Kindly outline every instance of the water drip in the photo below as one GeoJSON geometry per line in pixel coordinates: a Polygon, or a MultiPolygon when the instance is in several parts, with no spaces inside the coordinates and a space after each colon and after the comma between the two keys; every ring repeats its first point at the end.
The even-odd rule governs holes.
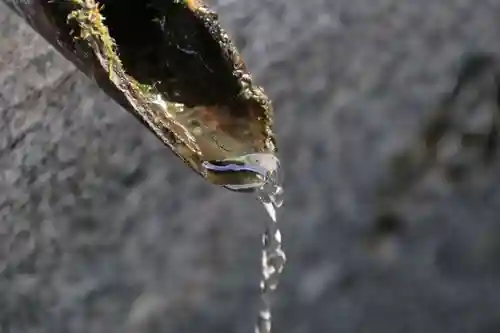
{"type": "Polygon", "coordinates": [[[262,246],[261,265],[262,275],[260,283],[260,308],[254,333],[271,333],[272,316],[271,312],[272,302],[271,298],[278,285],[279,279],[286,262],[286,256],[282,248],[282,238],[277,221],[277,209],[283,205],[283,190],[279,162],[275,155],[269,154],[250,154],[241,157],[220,161],[204,162],[204,166],[208,173],[228,181],[220,185],[232,190],[242,192],[254,192],[262,203],[271,219],[266,222],[265,230],[262,235],[262,246]]]}
{"type": "Polygon", "coordinates": [[[261,305],[255,329],[255,333],[271,333],[272,320],[271,309],[272,302],[271,298],[278,285],[279,279],[286,262],[286,256],[282,248],[282,237],[277,222],[276,210],[281,206],[283,202],[282,198],[283,190],[281,186],[276,184],[266,189],[262,189],[258,191],[259,197],[270,217],[266,225],[266,228],[262,236],[262,243],[263,247],[261,260],[262,278],[260,282],[261,300],[261,305]],[[265,192],[270,189],[273,190],[270,192],[265,192]]]}

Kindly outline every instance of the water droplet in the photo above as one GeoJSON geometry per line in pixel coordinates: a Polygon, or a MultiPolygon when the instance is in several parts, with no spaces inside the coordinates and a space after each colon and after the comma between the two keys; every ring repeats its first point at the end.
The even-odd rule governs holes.
{"type": "Polygon", "coordinates": [[[184,112],[186,108],[184,104],[178,103],[173,103],[174,108],[175,112],[179,113],[183,113],[184,112]]]}
{"type": "Polygon", "coordinates": [[[197,136],[201,136],[203,133],[202,128],[199,126],[197,126],[193,128],[192,131],[193,135],[197,136]]]}
{"type": "Polygon", "coordinates": [[[276,210],[273,204],[274,203],[268,202],[263,202],[263,204],[267,212],[273,221],[276,221],[276,210]]]}

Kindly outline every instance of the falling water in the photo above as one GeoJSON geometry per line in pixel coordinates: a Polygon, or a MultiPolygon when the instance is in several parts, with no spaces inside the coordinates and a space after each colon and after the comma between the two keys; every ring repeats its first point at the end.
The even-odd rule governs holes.
{"type": "Polygon", "coordinates": [[[284,193],[281,185],[271,182],[267,184],[259,192],[259,198],[271,218],[267,225],[262,237],[262,242],[263,246],[262,253],[262,278],[260,282],[261,298],[261,305],[255,329],[255,333],[271,333],[271,297],[273,292],[277,287],[279,281],[279,277],[283,270],[286,260],[286,256],[282,248],[282,238],[277,222],[276,210],[283,204],[282,194],[284,193]]]}
{"type": "Polygon", "coordinates": [[[252,173],[257,176],[257,182],[254,175],[252,182],[235,184],[225,184],[224,186],[232,190],[239,191],[255,190],[259,199],[262,203],[270,217],[267,221],[265,230],[262,236],[262,242],[263,246],[261,260],[262,277],[260,283],[260,305],[259,312],[255,329],[255,333],[271,333],[271,327],[272,319],[271,310],[272,302],[271,298],[278,285],[280,275],[282,272],[286,261],[286,257],[282,247],[282,238],[277,222],[277,209],[281,207],[283,203],[283,190],[281,178],[281,172],[279,169],[279,161],[273,154],[249,154],[236,159],[221,161],[215,163],[205,162],[204,166],[208,172],[219,174],[224,173],[252,173]]]}

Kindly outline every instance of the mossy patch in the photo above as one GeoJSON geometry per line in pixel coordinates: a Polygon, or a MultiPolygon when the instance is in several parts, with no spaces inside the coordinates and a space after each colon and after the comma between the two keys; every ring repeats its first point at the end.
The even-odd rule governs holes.
{"type": "Polygon", "coordinates": [[[98,46],[107,64],[107,71],[112,81],[112,76],[116,75],[129,80],[137,91],[146,97],[151,97],[151,95],[158,93],[153,84],[151,85],[140,83],[132,77],[127,74],[118,55],[116,43],[109,33],[108,27],[104,24],[105,18],[101,13],[102,6],[97,1],[91,0],[68,0],[80,8],[72,11],[68,16],[68,22],[75,21],[80,28],[79,36],[74,37],[85,40],[89,42],[89,46],[93,47],[98,46]],[[99,42],[93,46],[91,41],[99,42]]]}

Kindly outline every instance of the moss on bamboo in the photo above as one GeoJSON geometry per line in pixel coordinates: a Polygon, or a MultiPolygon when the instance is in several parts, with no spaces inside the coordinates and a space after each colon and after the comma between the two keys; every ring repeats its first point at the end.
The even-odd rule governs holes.
{"type": "Polygon", "coordinates": [[[107,27],[104,23],[105,19],[101,12],[104,6],[93,0],[68,0],[80,8],[72,11],[67,18],[69,23],[74,20],[78,25],[80,29],[79,35],[74,37],[88,42],[89,47],[93,48],[91,40],[100,41],[102,48],[101,52],[103,52],[107,63],[107,70],[110,80],[113,81],[113,74],[129,80],[136,92],[145,97],[151,98],[153,95],[158,94],[154,84],[150,85],[148,84],[140,83],[131,76],[127,74],[119,57],[115,40],[111,36],[107,27]]]}

